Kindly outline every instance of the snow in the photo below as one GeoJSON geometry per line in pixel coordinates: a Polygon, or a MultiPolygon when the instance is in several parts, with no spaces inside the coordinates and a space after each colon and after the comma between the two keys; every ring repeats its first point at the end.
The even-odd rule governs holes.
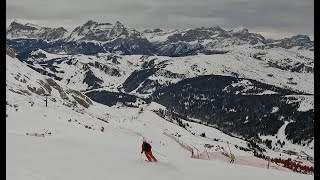
{"type": "Polygon", "coordinates": [[[40,26],[35,24],[30,23],[26,23],[25,25],[37,28],[39,29],[43,27],[40,26]]]}
{"type": "Polygon", "coordinates": [[[168,40],[168,37],[178,33],[183,32],[182,30],[174,30],[166,32],[154,33],[144,33],[143,36],[144,37],[150,41],[151,42],[164,42],[168,40]]]}
{"type": "MultiPolygon", "coordinates": [[[[38,80],[46,77],[34,71],[18,60],[7,56],[6,61],[7,89],[6,93],[7,101],[10,105],[6,105],[6,172],[8,180],[58,179],[111,179],[142,179],[146,177],[152,177],[152,179],[193,179],[197,178],[208,179],[214,177],[219,177],[225,179],[243,179],[254,180],[258,178],[262,180],[271,178],[275,180],[290,179],[294,180],[303,179],[313,179],[313,175],[305,175],[292,172],[274,169],[267,169],[263,166],[255,167],[254,163],[240,163],[244,161],[251,162],[256,161],[251,153],[238,150],[235,145],[246,147],[246,141],[225,134],[214,128],[191,122],[183,121],[191,126],[185,129],[160,117],[153,110],[166,108],[154,102],[148,105],[142,105],[138,108],[118,107],[119,106],[108,107],[94,102],[88,109],[75,109],[64,105],[59,93],[53,90],[51,95],[56,101],[49,98],[48,107],[45,107],[44,97],[31,93],[31,95],[17,93],[10,90],[26,89],[27,84],[38,87],[38,80]],[[163,134],[165,132],[180,135],[179,140],[199,150],[199,153],[204,153],[204,144],[211,144],[217,148],[207,149],[209,153],[220,153],[223,149],[228,151],[228,142],[232,151],[239,159],[239,163],[229,164],[227,159],[216,158],[208,160],[194,159],[190,158],[190,152],[180,147],[174,140],[163,134]],[[151,163],[143,161],[145,159],[144,155],[140,155],[142,137],[146,137],[153,147],[153,153],[159,161],[158,163],[151,163]],[[45,137],[26,136],[26,133],[44,133],[45,137]],[[20,78],[25,78],[27,82],[21,82],[14,77],[20,73],[20,78]],[[205,131],[206,138],[200,136],[205,131]],[[101,127],[105,128],[104,132],[99,131],[101,127]],[[84,127],[89,125],[91,129],[84,127]],[[165,157],[157,153],[165,154],[165,157]],[[140,113],[140,108],[144,109],[140,113]],[[218,141],[213,140],[215,137],[218,141]]],[[[124,57],[133,64],[142,64],[140,56],[124,57]]],[[[139,67],[123,66],[126,73],[139,67]]],[[[286,123],[278,132],[279,138],[286,138],[282,136],[286,123]]],[[[218,59],[213,59],[199,59],[203,61],[216,63],[218,59]]],[[[86,56],[77,56],[84,61],[89,61],[86,56]]],[[[194,59],[180,58],[188,62],[194,59]]],[[[69,88],[58,82],[65,89],[69,88]]],[[[79,88],[79,84],[72,85],[79,88]]],[[[156,61],[162,61],[161,57],[156,61]]],[[[183,68],[183,63],[179,64],[183,68]]]]}
{"type": "MultiPolygon", "coordinates": [[[[114,131],[110,131],[108,136],[107,134],[97,135],[89,134],[80,139],[79,137],[72,137],[40,139],[36,137],[30,137],[12,134],[7,135],[10,140],[7,144],[13,151],[7,151],[7,159],[10,159],[10,163],[7,163],[7,179],[70,179],[75,179],[79,180],[84,179],[113,179],[142,179],[148,176],[154,179],[188,179],[216,177],[222,177],[228,179],[240,178],[253,179],[264,177],[279,179],[287,178],[298,179],[310,179],[314,177],[292,173],[238,165],[237,164],[231,165],[217,161],[204,161],[176,156],[181,153],[175,151],[167,154],[167,158],[163,160],[155,155],[161,161],[158,163],[148,163],[144,161],[140,162],[139,146],[141,139],[122,132],[114,136],[110,135],[114,131]]],[[[167,143],[173,146],[173,143],[167,143]]]]}
{"type": "Polygon", "coordinates": [[[54,28],[42,27],[38,25],[29,23],[24,24],[20,22],[14,21],[17,23],[22,25],[32,27],[36,29],[25,29],[13,28],[10,23],[10,25],[7,29],[8,32],[6,36],[10,39],[41,39],[38,37],[42,36],[41,40],[42,39],[47,42],[58,40],[58,39],[63,38],[66,33],[67,32],[63,32],[63,34],[55,39],[50,39],[51,38],[46,36],[49,34],[50,34],[55,31],[59,29],[58,28],[54,28]],[[49,39],[47,39],[48,37],[49,39]],[[44,36],[46,37],[43,37],[44,36]]]}
{"type": "MultiPolygon", "coordinates": [[[[283,70],[276,67],[269,66],[269,62],[288,63],[291,65],[298,63],[306,63],[313,68],[313,59],[307,59],[312,55],[307,55],[306,51],[302,50],[295,51],[289,50],[285,50],[281,48],[276,48],[266,51],[250,48],[245,45],[241,46],[237,46],[237,49],[230,49],[230,52],[225,54],[207,55],[201,55],[182,57],[148,56],[141,61],[142,55],[121,55],[120,64],[115,64],[110,61],[107,61],[105,56],[110,54],[99,53],[99,56],[88,56],[84,55],[74,56],[68,55],[67,58],[74,58],[83,64],[95,61],[108,66],[119,70],[122,75],[121,77],[109,76],[111,75],[98,73],[98,69],[94,70],[98,77],[102,77],[103,81],[104,81],[103,86],[108,86],[111,84],[119,85],[124,82],[127,77],[135,70],[140,70],[143,63],[155,59],[155,65],[165,61],[166,66],[161,68],[161,71],[168,71],[183,75],[187,78],[196,77],[202,75],[219,75],[234,76],[234,72],[241,78],[246,78],[251,79],[268,84],[276,86],[312,94],[314,93],[314,73],[292,72],[288,70],[283,70]],[[258,53],[265,54],[265,60],[258,60],[249,56],[258,53]],[[198,65],[195,70],[189,68],[194,65],[198,65]],[[297,84],[288,83],[290,78],[292,78],[291,82],[295,82],[297,84]],[[292,61],[283,60],[288,58],[292,61]],[[305,57],[306,59],[301,58],[301,56],[305,57]]],[[[67,65],[60,68],[66,73],[60,76],[64,79],[70,79],[73,74],[74,76],[76,71],[81,71],[81,65],[77,68],[67,65]]],[[[148,78],[165,83],[170,82],[174,83],[181,80],[180,78],[174,78],[168,79],[159,73],[148,78]]],[[[48,57],[47,61],[54,57],[62,56],[46,53],[48,57]]],[[[77,87],[72,87],[78,90],[82,90],[87,86],[77,87]]],[[[82,84],[81,77],[78,81],[73,82],[76,84],[82,84]]],[[[275,92],[267,91],[260,94],[272,94],[275,92]]]]}
{"type": "MultiPolygon", "coordinates": [[[[7,179],[33,179],[37,178],[50,179],[99,179],[112,177],[116,179],[140,179],[146,176],[151,176],[155,179],[171,179],[175,178],[192,179],[198,177],[200,173],[202,178],[217,177],[222,177],[230,179],[235,176],[255,179],[256,177],[273,176],[277,179],[291,177],[295,179],[308,178],[313,178],[313,176],[300,175],[296,173],[271,170],[236,164],[231,165],[223,161],[217,160],[208,161],[193,159],[189,158],[189,153],[180,148],[175,142],[163,135],[161,128],[179,129],[180,128],[164,121],[159,121],[160,119],[148,111],[141,114],[137,120],[131,120],[129,116],[136,115],[137,110],[124,108],[118,110],[97,105],[97,107],[91,107],[89,111],[103,110],[111,114],[108,124],[102,123],[87,115],[79,114],[63,108],[60,106],[50,106],[47,108],[43,108],[40,103],[36,103],[34,107],[19,106],[19,112],[8,109],[7,127],[7,179]],[[140,150],[141,137],[139,133],[147,137],[152,143],[153,149],[158,152],[167,156],[166,158],[154,152],[154,155],[160,160],[157,164],[141,161],[140,150]],[[25,132],[39,132],[42,128],[51,131],[52,135],[44,138],[28,136],[24,135],[25,132]],[[74,122],[75,120],[93,126],[96,130],[88,130],[74,122]],[[104,133],[97,130],[102,124],[106,129],[104,133]],[[250,177],[242,171],[250,172],[250,177]],[[227,172],[233,171],[233,175],[227,172]],[[66,121],[69,119],[73,120],[70,122],[66,121]],[[164,145],[159,144],[160,140],[164,145]]],[[[153,108],[162,107],[153,103],[149,108],[153,108]]],[[[229,137],[230,143],[233,139],[229,137]]]]}
{"type": "Polygon", "coordinates": [[[240,27],[237,27],[231,31],[234,33],[240,33],[248,31],[248,29],[247,29],[243,26],[238,26],[240,27]]]}
{"type": "Polygon", "coordinates": [[[266,90],[260,93],[257,93],[257,95],[261,95],[272,94],[278,94],[275,92],[270,90],[266,90]]]}
{"type": "Polygon", "coordinates": [[[300,104],[299,105],[298,111],[308,111],[314,109],[314,96],[312,95],[289,95],[285,97],[289,98],[293,98],[292,97],[296,99],[294,100],[289,100],[288,98],[287,103],[291,104],[289,103],[297,102],[297,100],[300,104]]]}
{"type": "MultiPolygon", "coordinates": [[[[34,60],[32,58],[32,61],[37,61],[40,62],[44,60],[49,59],[59,58],[66,57],[66,55],[62,54],[52,54],[45,51],[41,49],[39,49],[37,50],[32,52],[30,55],[34,56],[36,55],[43,54],[47,57],[45,58],[34,59],[34,60]]],[[[31,60],[30,58],[27,60],[31,60]]]]}
{"type": "Polygon", "coordinates": [[[272,110],[271,114],[272,113],[274,113],[278,111],[279,109],[279,107],[273,107],[272,110]]]}
{"type": "Polygon", "coordinates": [[[73,179],[108,179],[111,177],[115,179],[141,179],[148,175],[154,179],[168,179],[179,178],[186,179],[218,177],[222,177],[226,179],[240,178],[253,179],[265,177],[279,179],[287,178],[298,179],[304,179],[313,178],[313,176],[262,168],[253,167],[247,165],[233,164],[229,164],[225,161],[217,160],[207,161],[203,160],[191,159],[188,152],[182,149],[173,141],[162,134],[161,127],[169,127],[171,124],[156,118],[149,112],[145,112],[136,120],[129,119],[131,115],[135,115],[136,110],[123,108],[117,112],[115,109],[100,107],[105,112],[112,113],[108,125],[89,116],[76,113],[58,106],[50,106],[46,109],[37,102],[33,108],[21,105],[18,112],[8,110],[9,117],[7,119],[7,145],[7,179],[73,179]],[[157,163],[149,163],[144,161],[144,154],[141,161],[140,151],[141,137],[139,133],[143,134],[149,140],[151,140],[155,156],[160,161],[157,163]],[[26,132],[39,132],[42,128],[51,131],[52,135],[44,138],[23,135],[26,132]],[[73,122],[77,119],[79,122],[94,126],[95,130],[89,130],[73,122]],[[101,126],[105,126],[105,132],[96,130],[101,126]],[[163,157],[155,152],[167,155],[163,157]],[[69,123],[67,119],[73,119],[69,123]]]}
{"type": "MultiPolygon", "coordinates": [[[[285,143],[283,147],[287,150],[291,150],[299,153],[298,156],[292,155],[291,156],[287,154],[283,153],[282,154],[282,158],[294,158],[300,159],[297,157],[301,156],[305,156],[306,153],[309,156],[314,157],[314,150],[309,148],[312,147],[313,147],[313,141],[310,146],[311,147],[305,147],[294,144],[290,141],[286,139],[285,130],[286,126],[290,123],[287,121],[285,121],[278,131],[278,133],[274,136],[261,136],[259,137],[263,140],[267,139],[272,140],[272,147],[273,147],[277,146],[275,144],[279,139],[282,143],[284,141],[285,143]]],[[[273,157],[278,156],[274,153],[276,152],[268,151],[267,154],[271,157],[273,157]]],[[[280,152],[282,152],[281,150],[280,152]]]]}
{"type": "Polygon", "coordinates": [[[301,101],[299,106],[298,111],[307,111],[311,109],[314,109],[314,97],[312,96],[305,96],[301,99],[303,100],[301,101]]]}

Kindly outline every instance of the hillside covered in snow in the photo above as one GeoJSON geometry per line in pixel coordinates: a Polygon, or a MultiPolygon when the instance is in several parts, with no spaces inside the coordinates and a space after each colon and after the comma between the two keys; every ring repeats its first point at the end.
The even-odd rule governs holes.
{"type": "Polygon", "coordinates": [[[291,122],[286,132],[287,138],[295,143],[307,145],[313,140],[313,88],[314,84],[313,75],[313,61],[305,54],[307,50],[296,50],[272,49],[268,51],[264,51],[241,46],[243,47],[225,54],[209,55],[201,55],[182,57],[148,56],[142,55],[121,55],[106,53],[100,53],[96,55],[72,55],[52,54],[42,50],[33,51],[24,62],[33,69],[67,85],[79,91],[85,92],[91,99],[106,105],[113,105],[120,101],[127,105],[139,98],[160,103],[180,114],[193,118],[200,119],[204,122],[216,125],[226,132],[248,138],[258,138],[258,132],[262,135],[275,135],[278,130],[286,121],[291,122]],[[283,62],[284,57],[292,60],[283,62]],[[299,134],[291,134],[294,132],[302,132],[299,134]],[[302,55],[306,59],[301,59],[302,55]]]}
{"type": "MultiPolygon", "coordinates": [[[[137,107],[128,107],[119,102],[115,105],[108,106],[92,101],[84,94],[71,88],[56,80],[50,78],[35,71],[17,59],[7,55],[6,76],[7,99],[6,110],[6,139],[7,161],[6,165],[7,179],[107,179],[111,177],[115,179],[140,179],[148,176],[154,179],[185,179],[221,177],[225,179],[244,178],[249,179],[265,178],[282,179],[286,178],[295,179],[313,179],[313,176],[294,172],[282,166],[271,162],[268,169],[268,161],[260,159],[254,156],[252,150],[246,151],[249,142],[228,135],[214,128],[199,124],[195,118],[193,123],[176,117],[172,120],[173,115],[167,112],[167,108],[155,102],[150,103],[140,99],[131,104],[137,107]],[[140,154],[142,137],[146,138],[151,143],[154,155],[160,160],[157,164],[144,161],[145,157],[140,154]],[[230,152],[234,153],[237,159],[235,164],[229,164],[229,159],[224,156],[230,152]],[[192,153],[188,150],[187,146],[194,150],[194,158],[191,158],[192,153]],[[45,100],[46,95],[48,100],[46,105],[45,100]],[[187,126],[182,128],[181,123],[187,126]],[[100,130],[104,126],[104,131],[100,130]]],[[[290,158],[296,160],[304,165],[313,166],[311,162],[306,161],[299,155],[290,155],[283,152],[268,150],[263,153],[272,158],[290,158]]],[[[285,146],[303,151],[313,157],[313,150],[292,144],[287,140],[285,146]]],[[[279,138],[283,138],[283,130],[278,132],[279,138]]]]}

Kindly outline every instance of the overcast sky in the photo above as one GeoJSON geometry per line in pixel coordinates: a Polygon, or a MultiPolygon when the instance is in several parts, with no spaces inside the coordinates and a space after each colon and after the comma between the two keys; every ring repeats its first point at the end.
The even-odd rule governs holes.
{"type": "Polygon", "coordinates": [[[118,20],[124,24],[137,29],[156,28],[169,29],[219,26],[227,30],[240,26],[248,28],[250,32],[256,32],[260,33],[266,37],[277,38],[289,37],[296,34],[308,34],[313,40],[314,28],[314,0],[6,0],[6,14],[7,26],[15,19],[21,22],[29,22],[48,27],[64,27],[69,30],[81,25],[87,21],[92,20],[100,23],[107,22],[114,23],[118,20]]]}

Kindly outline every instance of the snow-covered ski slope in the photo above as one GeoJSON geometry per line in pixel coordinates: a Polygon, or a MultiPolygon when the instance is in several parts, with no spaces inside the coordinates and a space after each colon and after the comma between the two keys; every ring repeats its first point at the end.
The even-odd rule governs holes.
{"type": "MultiPolygon", "coordinates": [[[[70,107],[64,105],[65,101],[59,94],[53,94],[55,101],[49,98],[48,107],[45,107],[44,97],[35,93],[19,93],[8,90],[10,88],[15,90],[22,89],[30,84],[36,86],[36,79],[45,79],[45,77],[35,72],[16,59],[7,56],[7,86],[6,149],[6,175],[8,180],[32,180],[36,179],[47,180],[67,180],[108,179],[143,179],[147,177],[151,179],[194,179],[198,178],[209,179],[246,179],[250,180],[263,179],[304,179],[313,179],[313,175],[306,175],[290,172],[238,164],[230,164],[226,161],[219,159],[208,160],[192,159],[190,152],[182,148],[173,140],[163,134],[164,131],[170,133],[179,133],[185,142],[196,147],[201,151],[201,147],[207,143],[217,146],[219,142],[215,142],[199,136],[203,129],[192,124],[196,137],[186,130],[157,116],[152,110],[164,107],[154,103],[142,106],[143,111],[139,114],[140,108],[131,108],[115,106],[109,107],[100,104],[94,103],[87,108],[79,108],[82,106],[70,107]],[[153,147],[153,153],[159,161],[158,163],[144,162],[145,157],[140,155],[142,136],[146,137],[153,147]],[[26,83],[20,82],[21,78],[13,78],[19,69],[20,77],[29,77],[26,83]],[[26,133],[43,133],[46,137],[27,136],[26,133]],[[100,131],[101,126],[105,128],[104,132],[100,131]],[[156,152],[161,153],[167,157],[162,156],[156,152]],[[98,119],[104,119],[107,123],[98,119]]],[[[212,132],[206,128],[206,134],[240,145],[245,142],[238,139],[231,137],[211,128],[212,132]]],[[[253,156],[244,153],[231,145],[230,147],[236,156],[253,156]]],[[[227,144],[220,143],[227,150],[227,144]]],[[[62,85],[63,89],[68,89],[62,85]]]]}

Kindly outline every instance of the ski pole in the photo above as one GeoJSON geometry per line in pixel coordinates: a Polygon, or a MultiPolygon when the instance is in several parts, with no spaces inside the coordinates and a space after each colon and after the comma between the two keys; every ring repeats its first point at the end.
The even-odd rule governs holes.
{"type": "Polygon", "coordinates": [[[226,143],[228,143],[228,147],[230,152],[230,157],[231,155],[231,150],[229,146],[229,142],[226,143]]]}
{"type": "Polygon", "coordinates": [[[166,156],[160,153],[157,153],[159,152],[152,150],[158,154],[163,156],[166,157],[166,156]]]}
{"type": "Polygon", "coordinates": [[[206,149],[206,148],[205,146],[205,150],[207,154],[209,161],[210,159],[210,158],[206,149]]]}

